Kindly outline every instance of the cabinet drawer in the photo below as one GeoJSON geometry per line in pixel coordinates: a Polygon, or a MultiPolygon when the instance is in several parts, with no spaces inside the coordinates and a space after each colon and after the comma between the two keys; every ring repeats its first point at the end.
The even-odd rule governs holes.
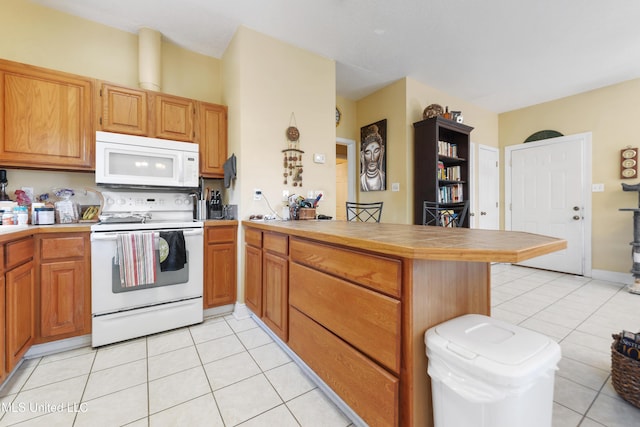
{"type": "Polygon", "coordinates": [[[6,244],[6,261],[5,266],[7,270],[11,269],[20,264],[33,258],[34,250],[34,246],[33,237],[11,242],[6,244]]]}
{"type": "Polygon", "coordinates": [[[232,226],[211,226],[206,228],[206,242],[210,243],[229,242],[234,242],[236,238],[236,227],[232,226]]]}
{"type": "Polygon", "coordinates": [[[402,266],[400,260],[392,259],[335,247],[298,238],[291,238],[291,260],[337,276],[347,279],[398,298],[401,296],[401,276],[402,266]]]}
{"type": "Polygon", "coordinates": [[[83,258],[86,252],[85,245],[85,236],[67,236],[69,237],[47,238],[41,239],[41,256],[43,260],[47,260],[69,258],[83,258]]]}
{"type": "Polygon", "coordinates": [[[399,301],[368,289],[291,262],[289,281],[289,303],[364,353],[398,374],[400,370],[401,306],[399,301]]]}
{"type": "Polygon", "coordinates": [[[262,232],[258,230],[247,228],[245,228],[245,243],[252,246],[259,248],[262,248],[262,232]]]}
{"type": "Polygon", "coordinates": [[[274,233],[265,232],[263,235],[263,241],[264,249],[274,253],[277,253],[283,255],[288,255],[288,236],[286,235],[274,233]]]}
{"type": "Polygon", "coordinates": [[[369,426],[397,426],[399,422],[399,380],[340,339],[297,310],[292,307],[290,314],[289,345],[319,377],[333,389],[369,426]]]}

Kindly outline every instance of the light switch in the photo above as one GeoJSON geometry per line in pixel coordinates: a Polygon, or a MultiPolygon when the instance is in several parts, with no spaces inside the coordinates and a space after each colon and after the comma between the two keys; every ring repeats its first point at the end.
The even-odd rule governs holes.
{"type": "Polygon", "coordinates": [[[592,192],[605,192],[604,183],[594,183],[596,184],[592,184],[592,192]]]}
{"type": "Polygon", "coordinates": [[[325,163],[326,161],[326,159],[325,154],[317,153],[315,153],[314,156],[314,162],[317,163],[325,163]]]}

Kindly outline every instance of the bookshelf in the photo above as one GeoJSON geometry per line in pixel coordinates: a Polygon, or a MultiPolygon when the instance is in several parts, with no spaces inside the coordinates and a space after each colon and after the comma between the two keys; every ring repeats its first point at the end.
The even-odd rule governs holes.
{"type": "MultiPolygon", "coordinates": [[[[441,207],[459,208],[468,200],[470,192],[469,183],[469,172],[470,134],[473,128],[439,116],[414,123],[414,224],[422,224],[423,218],[423,201],[435,202],[441,207]]],[[[460,226],[469,228],[469,221],[468,216],[460,226]]]]}

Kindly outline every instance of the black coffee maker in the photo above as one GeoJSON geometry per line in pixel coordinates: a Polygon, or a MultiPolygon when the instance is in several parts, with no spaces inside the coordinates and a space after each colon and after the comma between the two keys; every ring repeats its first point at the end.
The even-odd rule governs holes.
{"type": "Polygon", "coordinates": [[[9,201],[13,200],[6,194],[6,189],[8,182],[7,177],[6,170],[0,170],[0,201],[9,201]]]}

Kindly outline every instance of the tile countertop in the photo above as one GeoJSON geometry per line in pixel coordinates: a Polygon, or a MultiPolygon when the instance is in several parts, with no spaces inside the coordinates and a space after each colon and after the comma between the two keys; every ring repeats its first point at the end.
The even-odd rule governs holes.
{"type": "Polygon", "coordinates": [[[282,233],[384,254],[413,259],[490,262],[519,262],[566,248],[567,244],[565,240],[526,232],[439,227],[416,225],[318,220],[300,220],[298,221],[242,221],[243,226],[282,233]]]}
{"type": "MultiPolygon", "coordinates": [[[[2,243],[35,234],[54,233],[89,232],[94,222],[79,222],[81,223],[63,224],[39,225],[12,225],[0,226],[0,243],[2,243]]],[[[211,227],[229,225],[238,225],[238,220],[208,220],[204,222],[204,227],[211,227]]]]}

